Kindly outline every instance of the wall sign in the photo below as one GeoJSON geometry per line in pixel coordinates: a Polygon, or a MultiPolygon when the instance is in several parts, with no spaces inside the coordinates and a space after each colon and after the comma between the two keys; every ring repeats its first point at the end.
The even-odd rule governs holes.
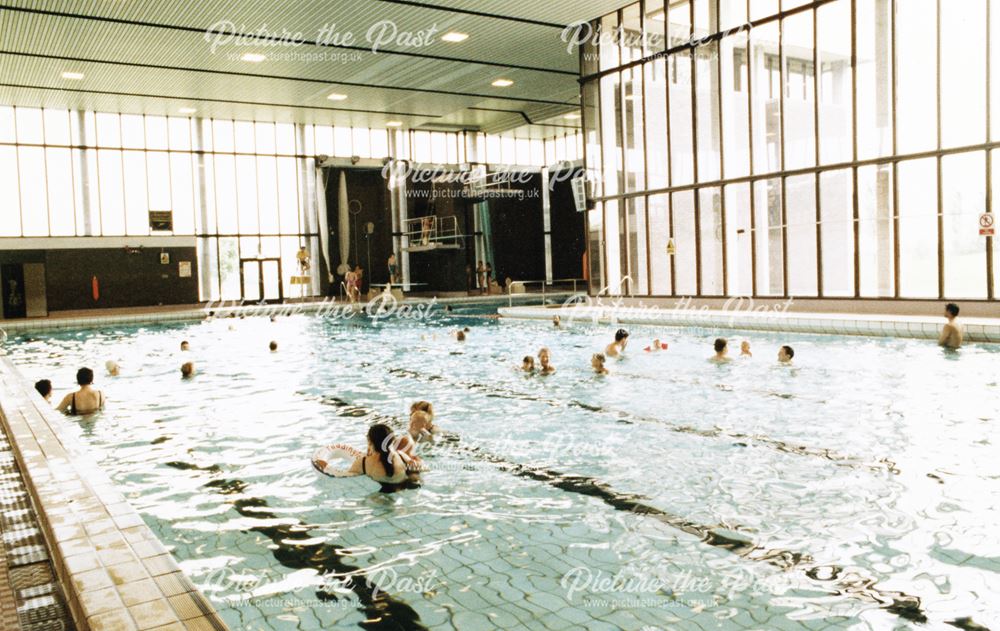
{"type": "Polygon", "coordinates": [[[149,210],[149,222],[150,230],[154,232],[173,232],[172,215],[172,211],[168,210],[164,211],[157,211],[149,210]]]}
{"type": "Polygon", "coordinates": [[[982,213],[979,218],[979,232],[980,236],[995,236],[995,218],[993,214],[989,213],[982,213]]]}
{"type": "Polygon", "coordinates": [[[178,264],[178,269],[179,277],[183,278],[187,278],[191,277],[192,273],[191,261],[180,261],[178,264]]]}

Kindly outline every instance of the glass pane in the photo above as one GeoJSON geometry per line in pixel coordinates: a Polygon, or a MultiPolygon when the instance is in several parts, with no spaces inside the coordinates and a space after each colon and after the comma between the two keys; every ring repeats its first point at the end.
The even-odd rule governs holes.
{"type": "Polygon", "coordinates": [[[295,234],[299,232],[298,217],[298,205],[297,200],[298,196],[297,185],[298,187],[295,159],[288,157],[277,158],[278,194],[278,207],[280,218],[280,229],[282,233],[295,234]]]}
{"type": "Polygon", "coordinates": [[[718,31],[718,14],[716,10],[716,6],[717,0],[695,0],[694,9],[694,36],[700,38],[718,31]]]}
{"type": "Polygon", "coordinates": [[[0,106],[0,142],[9,143],[14,143],[16,139],[16,129],[14,108],[9,106],[0,106]]]}
{"type": "Polygon", "coordinates": [[[753,186],[757,285],[757,294],[762,296],[771,295],[780,295],[784,294],[781,195],[781,179],[774,178],[769,180],[755,182],[753,186]]]}
{"type": "Polygon", "coordinates": [[[377,159],[385,157],[389,155],[388,146],[388,135],[386,130],[380,129],[373,129],[371,132],[371,157],[377,159]]]}
{"type": "Polygon", "coordinates": [[[726,186],[725,191],[726,235],[726,271],[728,283],[728,294],[736,296],[752,296],[752,233],[750,219],[750,183],[741,183],[726,186]]]}
{"type": "Polygon", "coordinates": [[[899,206],[897,210],[899,224],[900,280],[900,296],[910,298],[929,298],[938,296],[937,165],[935,159],[924,159],[898,163],[899,194],[899,206]]]}
{"type": "Polygon", "coordinates": [[[823,296],[852,296],[854,292],[854,257],[853,182],[851,169],[824,172],[820,176],[820,201],[823,289],[823,296]]]}
{"type": "Polygon", "coordinates": [[[148,152],[146,156],[148,187],[148,209],[155,210],[169,210],[173,208],[170,189],[172,176],[170,169],[168,154],[159,152],[148,152]]]}
{"type": "MultiPolygon", "coordinates": [[[[147,192],[146,162],[144,152],[138,151],[126,151],[122,155],[123,159],[126,226],[126,233],[130,235],[149,235],[148,211],[150,207],[147,192]]],[[[164,173],[159,177],[166,178],[168,174],[164,173]]]]}
{"type": "Polygon", "coordinates": [[[170,117],[168,123],[169,147],[174,150],[187,150],[191,148],[191,124],[190,119],[186,118],[170,117]]]}
{"type": "Polygon", "coordinates": [[[242,283],[242,298],[247,301],[257,301],[261,299],[260,286],[260,263],[256,261],[247,261],[242,263],[242,273],[241,277],[242,283]]]}
{"type": "Polygon", "coordinates": [[[751,30],[751,56],[750,67],[752,103],[753,163],[755,173],[770,173],[780,169],[780,146],[781,141],[780,114],[780,72],[778,52],[778,44],[779,32],[777,23],[770,23],[751,30]]]}
{"type": "Polygon", "coordinates": [[[10,146],[0,146],[0,236],[21,236],[21,217],[17,155],[17,148],[10,146]]]}
{"type": "Polygon", "coordinates": [[[46,176],[48,184],[48,201],[49,215],[51,223],[50,232],[52,236],[72,236],[76,235],[71,153],[69,149],[61,148],[46,148],[46,176]]]}
{"type": "Polygon", "coordinates": [[[253,123],[248,121],[236,121],[233,126],[235,141],[235,151],[241,153],[255,153],[255,128],[253,123]]]}
{"type": "Polygon", "coordinates": [[[335,155],[333,130],[333,126],[316,126],[314,130],[315,135],[317,152],[322,155],[326,155],[330,156],[335,155]]]}
{"type": "Polygon", "coordinates": [[[295,151],[295,132],[294,125],[289,123],[276,123],[276,147],[277,153],[285,155],[294,155],[295,151]]]}
{"type": "Polygon", "coordinates": [[[622,265],[623,255],[627,254],[623,243],[625,234],[624,226],[620,226],[619,209],[619,200],[612,200],[605,203],[604,211],[604,220],[607,237],[605,242],[607,278],[606,282],[610,295],[620,295],[622,291],[622,278],[623,274],[622,265]]]}
{"type": "Polygon", "coordinates": [[[749,135],[749,105],[748,96],[749,90],[747,70],[747,35],[742,32],[736,35],[724,38],[721,43],[721,55],[722,70],[721,75],[723,135],[724,147],[724,173],[727,178],[744,176],[750,174],[749,135]]]}
{"type": "Polygon", "coordinates": [[[214,142],[214,147],[216,151],[225,152],[230,152],[234,151],[234,129],[233,122],[228,120],[212,120],[212,134],[214,142]]]}
{"type": "Polygon", "coordinates": [[[144,118],[140,115],[122,114],[120,118],[122,146],[126,148],[141,149],[145,147],[145,133],[144,118]]]}
{"type": "MultiPolygon", "coordinates": [[[[595,195],[602,196],[604,176],[602,172],[602,158],[600,140],[600,132],[599,85],[597,81],[591,81],[583,85],[583,111],[582,118],[585,131],[585,157],[588,179],[593,182],[595,195]]],[[[486,142],[487,154],[484,159],[490,163],[495,162],[495,153],[496,137],[487,135],[486,142]]]]}
{"type": "Polygon", "coordinates": [[[43,118],[41,109],[34,108],[16,107],[15,113],[17,132],[17,140],[19,143],[42,144],[44,140],[43,127],[43,118]]]}
{"type": "Polygon", "coordinates": [[[890,155],[892,151],[892,114],[893,102],[892,79],[892,20],[891,3],[887,0],[856,0],[857,90],[857,126],[858,158],[863,159],[890,155]]]}
{"type": "Polygon", "coordinates": [[[281,279],[279,269],[279,265],[277,261],[263,261],[261,264],[261,273],[263,277],[264,293],[264,299],[269,300],[277,300],[281,298],[281,279]]]}
{"type": "Polygon", "coordinates": [[[716,187],[699,190],[699,206],[701,261],[701,286],[700,295],[724,295],[723,273],[722,216],[720,189],[716,187]]]}
{"type": "Polygon", "coordinates": [[[631,288],[633,294],[642,295],[649,295],[649,288],[647,262],[647,246],[645,197],[636,197],[626,201],[628,208],[629,258],[629,275],[632,279],[631,288]]]}
{"type": "Polygon", "coordinates": [[[948,8],[941,10],[941,97],[942,145],[948,147],[978,144],[986,141],[986,30],[986,0],[964,0],[957,4],[949,3],[948,8]]]}
{"type": "Polygon", "coordinates": [[[644,25],[645,43],[645,54],[650,55],[664,51],[666,47],[666,26],[664,6],[664,1],[670,0],[649,0],[644,4],[646,13],[644,25]]]}
{"type": "Polygon", "coordinates": [[[21,227],[26,237],[37,237],[48,236],[49,230],[49,220],[48,197],[45,188],[45,153],[41,147],[18,147],[18,172],[21,182],[21,227]]]}
{"type": "Polygon", "coordinates": [[[368,128],[354,128],[352,134],[353,155],[362,158],[371,158],[371,143],[368,128]]]}
{"type": "Polygon", "coordinates": [[[194,234],[195,221],[194,216],[194,191],[192,175],[192,164],[191,155],[186,153],[181,154],[175,153],[170,155],[171,206],[173,211],[173,226],[175,234],[184,235],[194,234]]]}
{"type": "Polygon", "coordinates": [[[614,68],[620,65],[617,28],[617,12],[606,15],[600,19],[600,25],[599,50],[600,56],[600,70],[605,70],[610,68],[614,68]]]}
{"type": "Polygon", "coordinates": [[[671,234],[669,216],[669,198],[667,194],[649,196],[648,201],[649,243],[650,271],[650,295],[668,295],[672,294],[671,285],[671,272],[672,258],[668,251],[668,245],[671,234]]]}
{"type": "Polygon", "coordinates": [[[698,179],[702,182],[719,180],[720,176],[720,150],[721,136],[719,102],[718,43],[713,42],[697,47],[695,56],[696,70],[696,98],[698,179]]]}
{"type": "Polygon", "coordinates": [[[605,286],[603,278],[603,272],[605,256],[603,233],[603,204],[597,202],[594,209],[588,211],[588,276],[590,292],[595,295],[602,295],[605,291],[605,286]]]}
{"type": "Polygon", "coordinates": [[[860,295],[864,297],[890,297],[894,295],[894,269],[893,174],[891,164],[864,166],[857,171],[858,209],[859,220],[858,233],[860,295]]]}
{"type": "Polygon", "coordinates": [[[214,301],[220,299],[219,280],[219,266],[217,244],[217,239],[209,238],[198,238],[197,243],[197,252],[199,272],[199,292],[201,301],[214,301]]]}
{"type": "Polygon", "coordinates": [[[942,177],[945,297],[983,299],[987,298],[986,259],[985,238],[979,235],[979,215],[986,209],[986,179],[985,152],[973,152],[942,157],[942,177]]]}
{"type": "Polygon", "coordinates": [[[897,147],[899,153],[910,153],[934,149],[937,145],[937,70],[937,0],[908,0],[904,2],[896,2],[896,85],[897,147]]]}
{"type": "Polygon", "coordinates": [[[692,73],[692,56],[688,53],[677,53],[669,57],[668,62],[669,97],[670,153],[672,185],[676,186],[692,183],[694,179],[694,163],[691,71],[692,73]]]}
{"type": "Polygon", "coordinates": [[[647,168],[648,185],[649,189],[665,188],[668,184],[667,159],[666,94],[667,87],[664,58],[658,58],[644,65],[646,94],[645,99],[645,144],[648,161],[647,168]]]}
{"type": "Polygon", "coordinates": [[[853,155],[852,108],[851,25],[851,0],[839,0],[819,8],[817,15],[817,53],[820,71],[818,76],[819,108],[820,162],[826,164],[851,161],[853,155]]]}
{"type": "Polygon", "coordinates": [[[239,217],[239,229],[241,234],[255,233],[259,231],[257,196],[257,181],[256,162],[253,156],[236,156],[236,172],[237,202],[239,217]]]}
{"type": "Polygon", "coordinates": [[[720,13],[719,24],[720,30],[725,31],[734,27],[745,24],[747,20],[747,4],[746,0],[719,0],[719,7],[720,13]]]}
{"type": "Polygon", "coordinates": [[[619,114],[621,110],[621,104],[619,92],[618,73],[613,73],[601,79],[601,128],[603,139],[604,191],[605,195],[615,195],[621,192],[622,169],[621,122],[619,114]]]}
{"type": "Polygon", "coordinates": [[[817,236],[815,175],[809,174],[787,178],[785,191],[787,243],[788,281],[787,294],[791,296],[814,296],[818,295],[817,276],[817,236]]]}
{"type": "Polygon", "coordinates": [[[622,8],[622,19],[620,40],[621,60],[623,64],[642,57],[643,51],[643,37],[641,27],[640,7],[638,2],[622,8]]]}
{"type": "Polygon", "coordinates": [[[645,190],[645,171],[643,106],[642,93],[643,88],[641,67],[635,67],[622,72],[622,79],[624,83],[624,106],[625,126],[624,130],[625,152],[625,187],[626,192],[645,190]]]}
{"type": "Polygon", "coordinates": [[[146,146],[151,149],[168,149],[168,136],[167,121],[166,117],[158,116],[145,116],[146,138],[146,146]]]}
{"type": "Polygon", "coordinates": [[[67,110],[60,110],[46,109],[44,112],[44,128],[45,142],[48,144],[55,144],[66,145],[70,144],[70,136],[69,113],[67,110]]]}
{"type": "Polygon", "coordinates": [[[806,11],[791,16],[783,20],[782,31],[785,95],[784,110],[785,170],[815,166],[815,76],[813,58],[813,11],[806,11]]]}
{"type": "Polygon", "coordinates": [[[667,17],[669,22],[667,30],[668,34],[668,49],[691,41],[692,27],[691,5],[689,0],[669,0],[668,13],[667,17]]]}
{"type": "Polygon", "coordinates": [[[256,145],[256,152],[259,154],[272,154],[276,152],[275,137],[275,124],[267,122],[256,122],[254,125],[254,134],[256,145]]]}
{"type": "Polygon", "coordinates": [[[219,268],[222,300],[238,300],[242,295],[241,291],[240,268],[238,242],[236,238],[219,238],[219,268]]]}
{"type": "Polygon", "coordinates": [[[350,157],[354,155],[352,143],[353,143],[351,131],[349,127],[336,126],[334,129],[334,147],[333,155],[340,157],[350,157]]]}
{"type": "Polygon", "coordinates": [[[257,187],[260,223],[260,232],[267,234],[277,234],[279,230],[279,221],[278,212],[276,158],[268,156],[258,156],[257,161],[257,187]]]}
{"type": "Polygon", "coordinates": [[[697,279],[696,275],[697,265],[697,249],[694,206],[694,191],[684,191],[672,194],[672,213],[675,250],[674,258],[676,283],[675,290],[675,295],[690,296],[697,295],[697,279]]]}
{"type": "Polygon", "coordinates": [[[750,19],[755,20],[774,15],[779,12],[779,4],[778,0],[749,0],[750,4],[750,19]]]}
{"type": "Polygon", "coordinates": [[[215,203],[217,212],[218,230],[219,234],[234,234],[238,233],[235,158],[230,155],[214,155],[214,174],[216,198],[215,203]]]}
{"type": "Polygon", "coordinates": [[[99,146],[106,147],[116,147],[120,146],[121,141],[120,137],[121,133],[118,114],[96,113],[96,120],[97,141],[99,146]]]}
{"type": "Polygon", "coordinates": [[[124,192],[122,178],[122,171],[121,152],[114,150],[98,150],[98,157],[100,204],[102,235],[125,235],[125,223],[124,192]]]}

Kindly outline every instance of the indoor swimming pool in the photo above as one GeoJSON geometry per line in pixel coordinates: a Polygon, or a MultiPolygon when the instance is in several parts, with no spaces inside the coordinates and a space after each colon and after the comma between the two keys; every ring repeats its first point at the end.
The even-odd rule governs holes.
{"type": "Polygon", "coordinates": [[[349,628],[386,629],[841,629],[1000,628],[1000,476],[995,425],[1000,419],[1000,347],[977,344],[949,353],[926,341],[630,326],[631,342],[623,361],[608,360],[609,376],[593,375],[589,358],[611,341],[615,326],[497,320],[481,309],[459,309],[422,319],[254,318],[15,335],[3,347],[28,380],[52,379],[57,402],[73,385],[77,367],[92,366],[109,403],[104,413],[65,420],[233,629],[262,630],[349,628]],[[316,473],[308,458],[317,445],[346,442],[363,448],[366,427],[378,420],[403,428],[410,402],[431,400],[445,439],[421,452],[430,468],[418,489],[385,494],[368,478],[331,478],[316,473]],[[523,374],[517,365],[546,345],[558,372],[545,376],[523,374]],[[729,337],[732,362],[719,365],[707,361],[717,336],[729,337]],[[796,348],[792,367],[776,363],[780,344],[796,348]],[[198,372],[192,380],[180,379],[179,365],[194,360],[198,372]],[[655,336],[670,345],[663,353],[642,352],[655,336]],[[109,359],[121,364],[121,376],[109,377],[102,368],[109,359]],[[750,340],[753,358],[739,357],[739,341],[750,340]],[[455,342],[453,331],[469,326],[468,341],[455,342]]]}

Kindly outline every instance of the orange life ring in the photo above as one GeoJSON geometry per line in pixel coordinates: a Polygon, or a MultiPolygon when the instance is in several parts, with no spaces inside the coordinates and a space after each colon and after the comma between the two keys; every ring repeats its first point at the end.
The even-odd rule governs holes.
{"type": "Polygon", "coordinates": [[[94,301],[98,301],[100,293],[99,290],[99,282],[97,277],[93,275],[92,280],[92,293],[94,301]]]}

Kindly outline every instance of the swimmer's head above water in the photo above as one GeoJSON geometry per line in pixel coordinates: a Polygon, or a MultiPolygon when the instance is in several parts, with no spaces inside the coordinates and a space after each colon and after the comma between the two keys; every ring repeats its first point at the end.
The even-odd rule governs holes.
{"type": "Polygon", "coordinates": [[[534,359],[532,356],[525,356],[522,361],[521,369],[525,372],[531,372],[535,370],[534,359]]]}
{"type": "Polygon", "coordinates": [[[181,367],[181,372],[182,378],[189,378],[193,376],[196,372],[195,367],[193,362],[185,362],[181,367]]]}
{"type": "Polygon", "coordinates": [[[606,359],[604,354],[598,353],[592,355],[591,362],[592,367],[597,374],[605,374],[609,371],[605,368],[605,363],[606,359]]]}
{"type": "Polygon", "coordinates": [[[120,368],[116,361],[108,360],[105,364],[106,372],[111,376],[118,376],[120,373],[120,368]]]}
{"type": "Polygon", "coordinates": [[[791,363],[792,360],[795,354],[793,348],[787,345],[780,346],[778,353],[778,358],[779,362],[784,363],[791,363]]]}
{"type": "Polygon", "coordinates": [[[387,425],[382,423],[377,423],[370,426],[367,436],[370,451],[378,455],[381,462],[389,477],[394,476],[394,469],[390,455],[395,448],[396,439],[391,428],[387,425]]]}
{"type": "Polygon", "coordinates": [[[188,351],[190,347],[189,342],[185,340],[181,342],[180,346],[180,350],[183,351],[188,351]]]}
{"type": "Polygon", "coordinates": [[[411,404],[410,411],[411,416],[419,412],[427,413],[432,419],[434,415],[433,406],[429,401],[420,400],[411,404]]]}
{"type": "Polygon", "coordinates": [[[93,385],[94,375],[93,371],[89,368],[84,367],[79,369],[76,376],[77,382],[81,387],[86,386],[93,385]]]}
{"type": "Polygon", "coordinates": [[[272,352],[276,352],[278,349],[278,345],[276,341],[271,341],[269,344],[269,350],[272,352]]]}

